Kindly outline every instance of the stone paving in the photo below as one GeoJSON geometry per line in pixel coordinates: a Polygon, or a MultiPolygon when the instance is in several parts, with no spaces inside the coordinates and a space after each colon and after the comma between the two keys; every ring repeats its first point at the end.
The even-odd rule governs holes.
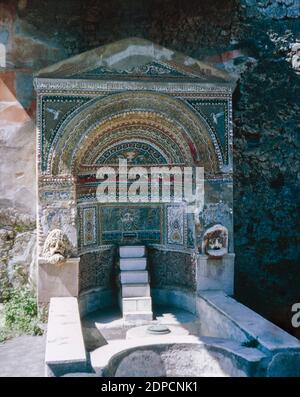
{"type": "Polygon", "coordinates": [[[45,335],[41,336],[23,336],[17,337],[0,344],[0,377],[44,377],[44,365],[45,343],[45,335]]]}

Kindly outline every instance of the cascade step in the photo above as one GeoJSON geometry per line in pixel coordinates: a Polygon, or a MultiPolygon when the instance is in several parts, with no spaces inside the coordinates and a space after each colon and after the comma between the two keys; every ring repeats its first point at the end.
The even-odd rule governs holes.
{"type": "Polygon", "coordinates": [[[151,312],[152,310],[152,302],[151,297],[136,297],[132,298],[122,298],[122,311],[127,313],[131,313],[134,312],[136,313],[141,312],[151,312]]]}
{"type": "Polygon", "coordinates": [[[147,259],[144,257],[140,257],[142,258],[120,258],[119,262],[120,268],[120,270],[124,271],[141,270],[145,270],[147,266],[147,259]]]}
{"type": "Polygon", "coordinates": [[[123,312],[123,320],[126,322],[141,322],[146,321],[144,322],[149,322],[153,320],[153,315],[152,311],[146,311],[144,312],[123,312]]]}
{"type": "Polygon", "coordinates": [[[145,246],[122,246],[120,247],[119,248],[119,254],[120,258],[137,258],[144,257],[146,254],[146,250],[145,246]]]}
{"type": "Polygon", "coordinates": [[[124,321],[137,323],[138,322],[147,322],[152,321],[153,317],[152,308],[152,299],[150,293],[149,274],[147,269],[146,246],[121,246],[119,249],[119,268],[120,270],[118,283],[120,287],[118,297],[120,307],[122,311],[124,321]]]}
{"type": "Polygon", "coordinates": [[[148,271],[145,270],[141,271],[136,271],[130,270],[132,271],[121,271],[120,274],[120,278],[121,284],[144,284],[149,282],[148,271]]]}
{"type": "Polygon", "coordinates": [[[150,297],[150,287],[149,283],[141,284],[143,283],[139,284],[124,284],[121,286],[121,290],[122,298],[139,297],[150,297]]]}

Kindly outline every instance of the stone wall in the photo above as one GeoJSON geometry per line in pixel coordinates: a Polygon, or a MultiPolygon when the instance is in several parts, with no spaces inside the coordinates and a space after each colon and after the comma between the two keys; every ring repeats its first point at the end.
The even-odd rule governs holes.
{"type": "MultiPolygon", "coordinates": [[[[236,298],[289,331],[297,334],[290,326],[291,304],[299,300],[300,273],[299,268],[300,253],[298,212],[300,208],[299,145],[299,74],[300,55],[299,44],[299,0],[221,0],[210,2],[171,0],[137,0],[131,1],[113,0],[105,2],[96,0],[52,2],[44,0],[0,1],[0,42],[5,46],[0,48],[0,77],[0,204],[2,209],[12,208],[29,216],[35,212],[35,133],[34,129],[35,111],[35,100],[32,87],[32,74],[40,68],[81,52],[125,37],[138,36],[207,61],[226,69],[239,79],[234,102],[235,144],[235,186],[234,209],[236,265],[236,298]]],[[[8,225],[3,217],[0,222],[3,230],[1,245],[1,274],[9,274],[7,259],[17,245],[18,227],[8,225]]]]}
{"type": "Polygon", "coordinates": [[[242,74],[237,92],[234,106],[235,138],[235,187],[234,191],[235,247],[237,258],[236,287],[236,297],[274,322],[292,332],[290,323],[292,303],[299,301],[299,290],[300,274],[299,270],[300,250],[299,240],[300,232],[299,214],[300,204],[300,184],[299,173],[300,167],[299,144],[299,69],[296,64],[297,33],[299,38],[299,20],[284,20],[280,21],[260,20],[244,28],[243,37],[250,37],[245,42],[255,60],[249,68],[242,74]]]}
{"type": "Polygon", "coordinates": [[[36,288],[36,242],[35,219],[15,209],[9,208],[0,208],[0,302],[5,298],[9,287],[17,288],[29,284],[32,288],[36,288]]]}

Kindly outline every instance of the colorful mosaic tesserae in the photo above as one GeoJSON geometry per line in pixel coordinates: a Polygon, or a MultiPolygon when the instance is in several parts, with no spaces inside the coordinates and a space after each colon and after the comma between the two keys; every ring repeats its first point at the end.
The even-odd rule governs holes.
{"type": "MultiPolygon", "coordinates": [[[[61,229],[68,237],[75,252],[83,258],[88,253],[109,249],[122,244],[146,244],[161,252],[165,250],[187,254],[191,258],[192,253],[201,252],[201,240],[206,229],[211,225],[220,223],[227,228],[229,235],[229,252],[233,252],[232,235],[232,134],[231,109],[232,83],[226,73],[191,58],[141,39],[126,39],[79,55],[40,71],[35,79],[38,102],[39,235],[40,248],[49,232],[54,228],[61,229]],[[205,177],[205,209],[198,215],[188,214],[184,203],[114,203],[102,204],[97,201],[96,192],[100,181],[96,176],[97,169],[102,165],[116,167],[120,158],[127,160],[128,166],[150,166],[204,167],[205,177]]],[[[183,272],[178,265],[178,272],[183,272]]]]}

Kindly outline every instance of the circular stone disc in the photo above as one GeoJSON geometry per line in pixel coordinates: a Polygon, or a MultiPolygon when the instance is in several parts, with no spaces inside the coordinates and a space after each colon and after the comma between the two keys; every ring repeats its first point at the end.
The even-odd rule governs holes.
{"type": "MultiPolygon", "coordinates": [[[[134,327],[128,330],[126,334],[126,339],[133,339],[140,338],[155,337],[156,335],[160,335],[161,337],[174,336],[180,336],[189,335],[189,331],[180,326],[176,325],[167,325],[169,332],[164,332],[164,329],[158,328],[163,332],[151,332],[152,327],[156,326],[157,328],[158,324],[149,324],[151,325],[147,325],[134,327]],[[151,328],[149,333],[149,328],[151,328]]],[[[165,327],[165,325],[159,323],[159,327],[165,327]]]]}
{"type": "Polygon", "coordinates": [[[166,325],[162,324],[154,324],[156,325],[152,325],[147,328],[147,332],[154,335],[158,335],[167,334],[171,332],[171,331],[166,325]]]}

